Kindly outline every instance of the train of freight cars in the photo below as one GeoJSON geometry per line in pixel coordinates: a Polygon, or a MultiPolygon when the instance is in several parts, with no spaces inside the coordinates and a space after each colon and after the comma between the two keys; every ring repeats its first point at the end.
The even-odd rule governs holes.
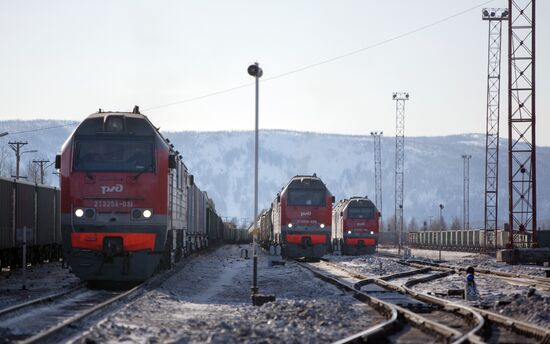
{"type": "MultiPolygon", "coordinates": [[[[55,261],[62,258],[62,241],[60,221],[60,190],[55,187],[0,177],[0,267],[5,268],[16,268],[22,266],[22,229],[27,227],[26,240],[27,246],[26,261],[33,265],[49,261],[55,261]]],[[[188,212],[189,223],[195,223],[196,228],[206,228],[208,243],[242,243],[250,241],[248,234],[244,231],[222,224],[219,217],[216,213],[214,202],[204,194],[204,198],[194,197],[199,200],[197,207],[201,213],[206,208],[206,216],[198,224],[192,218],[194,213],[188,212]]],[[[194,251],[193,240],[189,240],[188,251],[183,254],[194,251]]],[[[191,186],[189,194],[198,194],[196,186],[191,186]]],[[[192,201],[188,200],[189,203],[197,203],[192,201]]]]}
{"type": "Polygon", "coordinates": [[[132,112],[108,112],[100,111],[89,116],[79,125],[63,145],[61,154],[56,157],[56,167],[60,172],[61,206],[61,231],[64,255],[75,274],[83,280],[92,281],[143,281],[150,277],[156,270],[169,268],[176,262],[190,253],[208,246],[212,241],[231,240],[225,236],[223,222],[216,212],[213,201],[197,187],[180,154],[136,106],[132,112]]]}
{"type": "Polygon", "coordinates": [[[377,242],[380,214],[373,203],[365,197],[355,197],[340,201],[333,209],[334,197],[320,178],[314,175],[298,175],[292,178],[275,197],[270,208],[263,210],[250,230],[258,229],[258,239],[260,244],[274,254],[278,254],[292,258],[302,257],[316,259],[331,251],[343,254],[358,254],[374,252],[377,242]]]}
{"type": "MultiPolygon", "coordinates": [[[[505,230],[498,230],[493,232],[489,232],[487,238],[485,230],[475,229],[470,230],[459,230],[453,231],[449,230],[441,231],[428,231],[408,232],[407,237],[407,244],[409,247],[430,249],[438,249],[462,251],[478,251],[483,248],[492,249],[504,249],[509,241],[509,231],[505,230]]],[[[516,247],[531,247],[530,233],[514,231],[514,241],[516,247]]]]}

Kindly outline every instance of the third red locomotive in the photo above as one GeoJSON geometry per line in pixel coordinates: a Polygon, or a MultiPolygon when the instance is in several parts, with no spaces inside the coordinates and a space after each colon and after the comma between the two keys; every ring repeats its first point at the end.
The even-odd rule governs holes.
{"type": "Polygon", "coordinates": [[[351,197],[353,198],[341,200],[334,208],[332,219],[332,244],[334,252],[346,255],[354,255],[368,253],[374,253],[378,240],[380,214],[373,202],[366,197],[351,197]]]}

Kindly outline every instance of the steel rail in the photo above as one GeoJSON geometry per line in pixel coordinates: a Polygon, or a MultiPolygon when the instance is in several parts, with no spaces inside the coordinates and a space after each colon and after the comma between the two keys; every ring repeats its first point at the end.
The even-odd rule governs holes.
{"type": "MultiPolygon", "coordinates": [[[[546,291],[550,291],[550,278],[521,274],[510,273],[485,269],[480,269],[476,268],[475,273],[481,275],[486,275],[493,276],[499,279],[510,282],[515,282],[518,284],[530,286],[546,291]]],[[[403,264],[419,268],[423,266],[429,266],[435,269],[443,271],[446,270],[452,270],[456,272],[466,272],[466,268],[450,265],[427,262],[420,260],[409,260],[405,261],[398,261],[403,264]]]]}
{"type": "Polygon", "coordinates": [[[85,287],[84,284],[80,284],[70,289],[62,292],[61,292],[30,300],[26,302],[21,303],[6,307],[7,308],[0,309],[0,316],[17,311],[18,310],[34,305],[41,303],[50,302],[81,289],[85,287]]]}
{"type": "MultiPolygon", "coordinates": [[[[352,273],[358,277],[362,277],[362,280],[355,285],[360,289],[365,284],[374,283],[382,287],[406,294],[417,300],[438,305],[444,310],[451,313],[457,313],[463,317],[470,318],[475,324],[474,328],[463,334],[458,331],[458,336],[451,341],[456,344],[463,343],[468,341],[472,343],[483,343],[484,341],[474,334],[482,329],[485,324],[485,320],[480,313],[470,307],[452,303],[447,300],[436,298],[409,290],[405,285],[410,281],[401,286],[388,282],[388,280],[429,272],[430,268],[425,268],[392,274],[377,278],[370,278],[356,271],[349,271],[350,269],[341,266],[328,260],[324,260],[325,263],[344,271],[352,273]]],[[[450,270],[417,279],[417,280],[426,282],[442,278],[454,273],[454,271],[450,270]]]]}
{"type": "MultiPolygon", "coordinates": [[[[474,310],[484,318],[501,326],[519,334],[535,338],[544,343],[550,343],[550,330],[546,329],[518,320],[489,311],[478,308],[474,310]]],[[[449,303],[450,306],[455,306],[460,307],[460,304],[430,295],[414,291],[410,287],[416,284],[427,282],[427,280],[421,279],[412,280],[405,283],[403,287],[410,295],[416,295],[420,298],[438,300],[449,303]]],[[[450,268],[446,268],[450,274],[454,270],[450,268]]],[[[469,338],[470,341],[475,334],[476,333],[472,333],[469,338]]],[[[445,268],[436,266],[433,268],[445,269],[445,268]]]]}
{"type": "MultiPolygon", "coordinates": [[[[351,286],[337,279],[327,275],[306,263],[296,262],[301,266],[311,271],[316,276],[330,283],[343,288],[354,293],[355,297],[361,300],[365,300],[381,309],[391,310],[392,314],[396,312],[395,320],[385,322],[387,323],[369,336],[380,335],[384,332],[396,327],[399,316],[411,324],[437,334],[442,337],[447,341],[451,341],[462,336],[460,332],[445,325],[438,323],[397,305],[395,305],[374,297],[360,290],[362,285],[375,282],[375,279],[365,279],[363,275],[356,273],[350,276],[360,280],[351,286]]],[[[368,339],[360,335],[366,333],[368,334],[371,330],[375,330],[374,327],[341,340],[337,343],[347,343],[354,342],[360,339],[364,340],[368,339]]],[[[350,273],[345,269],[340,269],[349,275],[350,273]]]]}
{"type": "Polygon", "coordinates": [[[108,306],[121,299],[139,291],[142,291],[144,284],[140,284],[127,291],[117,295],[93,307],[71,317],[66,319],[60,323],[41,332],[29,338],[28,338],[18,342],[22,344],[26,344],[35,343],[41,341],[49,337],[70,325],[100,310],[108,306]]]}
{"type": "Polygon", "coordinates": [[[192,257],[195,257],[214,249],[218,246],[208,247],[203,251],[195,253],[180,262],[173,268],[156,275],[147,281],[138,285],[95,306],[71,317],[66,319],[60,323],[41,332],[31,337],[18,341],[18,343],[27,344],[41,342],[66,328],[71,325],[107,307],[124,298],[130,297],[135,293],[134,300],[151,288],[154,288],[160,285],[165,281],[176,273],[182,270],[190,261],[192,257]]]}

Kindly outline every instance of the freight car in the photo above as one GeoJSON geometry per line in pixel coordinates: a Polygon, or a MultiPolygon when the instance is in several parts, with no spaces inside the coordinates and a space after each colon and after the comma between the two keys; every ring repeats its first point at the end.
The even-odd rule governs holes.
{"type": "Polygon", "coordinates": [[[334,197],[320,178],[314,175],[297,175],[288,182],[274,200],[270,209],[261,213],[257,220],[260,232],[259,237],[260,244],[273,252],[279,252],[286,257],[320,258],[330,249],[331,225],[331,214],[334,197]]]}
{"type": "Polygon", "coordinates": [[[342,200],[335,205],[332,214],[332,244],[333,250],[336,254],[355,255],[369,253],[374,253],[378,242],[380,214],[373,202],[366,197],[354,197],[342,200]]]}
{"type": "Polygon", "coordinates": [[[25,227],[30,229],[26,238],[27,246],[27,262],[33,264],[60,259],[62,255],[61,250],[61,238],[59,212],[59,201],[60,197],[58,188],[21,181],[12,180],[0,177],[0,264],[2,268],[12,268],[21,266],[22,260],[22,248],[21,235],[17,234],[18,230],[25,227]]]}
{"type": "Polygon", "coordinates": [[[193,176],[189,174],[180,154],[136,106],[133,112],[106,112],[100,111],[89,116],[79,125],[63,145],[61,154],[56,157],[56,166],[60,171],[61,199],[61,227],[64,254],[74,273],[80,278],[87,281],[110,281],[133,282],[146,280],[158,269],[170,267],[184,256],[207,245],[208,225],[219,226],[217,220],[207,223],[207,211],[209,200],[206,194],[195,185],[193,176]]]}
{"type": "MultiPolygon", "coordinates": [[[[442,231],[421,231],[408,233],[408,246],[416,248],[437,249],[463,251],[478,251],[485,247],[485,230],[473,229],[471,230],[462,230],[452,231],[448,230],[442,231]]],[[[497,230],[496,233],[487,238],[488,249],[499,249],[506,248],[509,232],[504,230],[497,230]]],[[[516,242],[524,244],[515,244],[519,247],[529,247],[531,242],[529,233],[524,233],[514,232],[516,242]]]]}

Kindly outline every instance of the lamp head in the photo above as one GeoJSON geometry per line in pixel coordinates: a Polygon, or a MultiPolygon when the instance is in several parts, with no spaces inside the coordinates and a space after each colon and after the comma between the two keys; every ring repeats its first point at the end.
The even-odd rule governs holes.
{"type": "Polygon", "coordinates": [[[255,64],[250,65],[247,70],[247,71],[250,76],[257,77],[259,78],[260,77],[263,75],[263,71],[256,62],[255,64]]]}

